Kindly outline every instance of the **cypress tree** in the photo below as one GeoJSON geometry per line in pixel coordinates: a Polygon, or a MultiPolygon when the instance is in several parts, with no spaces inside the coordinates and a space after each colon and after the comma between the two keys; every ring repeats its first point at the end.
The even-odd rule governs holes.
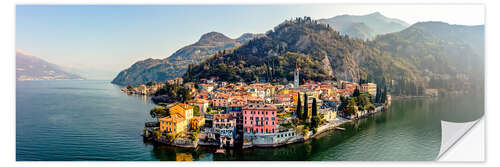
{"type": "Polygon", "coordinates": [[[313,98],[312,107],[313,107],[312,110],[312,117],[318,116],[317,115],[317,105],[316,98],[313,98]]]}
{"type": "Polygon", "coordinates": [[[376,94],[375,103],[380,103],[381,99],[381,95],[382,91],[381,93],[381,88],[379,85],[377,88],[376,94]]]}
{"type": "Polygon", "coordinates": [[[355,97],[358,97],[360,94],[360,92],[358,88],[356,87],[353,93],[354,98],[355,97]]]}
{"type": "Polygon", "coordinates": [[[302,109],[300,96],[300,92],[298,92],[297,97],[298,98],[296,110],[296,116],[300,119],[302,119],[301,110],[302,109]]]}
{"type": "Polygon", "coordinates": [[[305,120],[304,121],[308,119],[308,102],[307,95],[308,94],[304,93],[304,104],[303,117],[301,117],[305,120]]]}

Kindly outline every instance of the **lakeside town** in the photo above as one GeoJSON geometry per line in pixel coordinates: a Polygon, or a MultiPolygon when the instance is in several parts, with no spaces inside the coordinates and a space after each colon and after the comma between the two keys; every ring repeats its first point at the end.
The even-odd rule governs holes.
{"type": "MultiPolygon", "coordinates": [[[[343,130],[339,125],[364,116],[385,110],[390,105],[391,95],[387,94],[386,89],[377,89],[377,85],[373,83],[361,83],[346,81],[326,81],[322,82],[308,81],[299,86],[299,68],[295,69],[293,82],[286,85],[258,82],[247,84],[241,82],[235,83],[229,83],[222,81],[217,81],[217,78],[201,79],[199,83],[185,82],[180,78],[157,83],[152,82],[136,87],[129,86],[122,89],[125,93],[153,96],[152,100],[159,105],[150,111],[151,116],[157,120],[145,123],[143,135],[146,140],[181,147],[194,148],[199,146],[238,147],[244,148],[257,147],[275,147],[298,142],[303,142],[329,130],[343,130]],[[169,96],[159,95],[169,93],[169,96]]],[[[218,149],[217,152],[224,152],[224,149],[218,149]]]]}

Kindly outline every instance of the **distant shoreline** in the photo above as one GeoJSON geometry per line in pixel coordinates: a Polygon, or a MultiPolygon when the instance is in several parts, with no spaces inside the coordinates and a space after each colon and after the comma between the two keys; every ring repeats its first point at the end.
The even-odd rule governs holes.
{"type": "Polygon", "coordinates": [[[18,81],[52,81],[67,80],[88,80],[83,78],[81,79],[16,79],[16,83],[18,81]]]}

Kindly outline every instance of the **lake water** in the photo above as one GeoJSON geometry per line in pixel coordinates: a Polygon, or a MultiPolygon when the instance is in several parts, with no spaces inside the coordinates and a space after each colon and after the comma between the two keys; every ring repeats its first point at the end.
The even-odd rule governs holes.
{"type": "Polygon", "coordinates": [[[144,122],[153,120],[149,115],[149,110],[155,105],[143,96],[130,96],[121,92],[119,87],[109,83],[109,81],[17,81],[16,96],[16,160],[21,161],[31,161],[44,160],[53,161],[122,160],[126,161],[143,160],[204,160],[208,161],[217,160],[339,160],[434,160],[439,152],[441,141],[441,120],[460,122],[472,121],[481,117],[484,112],[484,96],[474,95],[405,100],[394,100],[389,111],[376,114],[367,118],[344,125],[345,131],[330,131],[304,143],[299,143],[277,148],[257,148],[228,150],[224,155],[214,155],[215,148],[202,147],[197,149],[188,149],[149,144],[144,142],[141,136],[144,122]]]}

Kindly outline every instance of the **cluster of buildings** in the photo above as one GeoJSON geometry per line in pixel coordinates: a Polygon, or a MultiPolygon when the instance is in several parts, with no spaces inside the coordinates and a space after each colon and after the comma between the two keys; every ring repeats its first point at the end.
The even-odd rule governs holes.
{"type": "Polygon", "coordinates": [[[219,81],[215,78],[200,80],[196,87],[191,83],[183,83],[177,80],[167,82],[182,83],[184,87],[189,87],[195,89],[193,99],[183,103],[176,103],[169,106],[170,116],[159,119],[160,123],[160,129],[164,134],[173,133],[187,133],[190,128],[193,119],[199,122],[200,129],[198,144],[235,146],[237,144],[264,145],[279,145],[303,137],[291,127],[282,125],[290,124],[295,117],[295,110],[299,97],[304,102],[303,96],[307,96],[309,106],[311,110],[313,99],[316,99],[319,113],[326,123],[333,123],[337,118],[337,108],[340,103],[340,96],[350,96],[356,89],[375,97],[377,88],[375,83],[360,84],[347,81],[328,81],[324,82],[308,81],[300,86],[298,80],[298,72],[295,73],[295,82],[285,85],[266,83],[255,83],[249,84],[241,83],[230,83],[219,81]],[[195,106],[199,112],[200,116],[193,116],[193,110],[195,106]]]}
{"type": "Polygon", "coordinates": [[[146,95],[151,95],[155,93],[158,90],[166,84],[160,82],[159,83],[155,83],[150,85],[141,84],[136,87],[132,87],[130,86],[122,88],[121,91],[126,93],[129,94],[146,95]]]}

